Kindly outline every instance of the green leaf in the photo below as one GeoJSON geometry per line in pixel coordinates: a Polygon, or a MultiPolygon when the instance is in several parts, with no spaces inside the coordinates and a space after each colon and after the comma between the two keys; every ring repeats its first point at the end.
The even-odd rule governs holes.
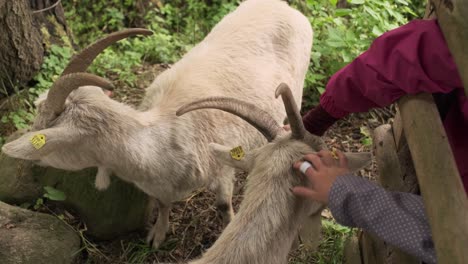
{"type": "Polygon", "coordinates": [[[36,201],[36,202],[33,208],[36,210],[38,210],[43,204],[43,200],[42,198],[38,198],[36,201]]]}
{"type": "Polygon", "coordinates": [[[340,51],[341,55],[341,56],[344,62],[347,63],[351,62],[353,59],[353,57],[348,51],[344,50],[341,53],[340,51]]]}
{"type": "Polygon", "coordinates": [[[348,0],[348,3],[356,5],[364,4],[365,2],[365,0],[348,0]]]}
{"type": "Polygon", "coordinates": [[[374,36],[379,36],[383,34],[384,33],[383,30],[381,30],[378,26],[374,26],[372,29],[372,34],[373,32],[374,36]]]}
{"type": "Polygon", "coordinates": [[[331,5],[336,6],[337,2],[337,0],[329,0],[331,4],[331,5]]]}
{"type": "Polygon", "coordinates": [[[361,143],[366,146],[371,146],[373,142],[372,139],[373,138],[367,137],[362,139],[361,143]]]}
{"type": "Polygon", "coordinates": [[[326,41],[326,42],[329,46],[337,48],[341,47],[345,47],[346,45],[345,41],[343,39],[341,35],[340,37],[340,33],[337,29],[330,27],[328,27],[328,33],[329,35],[327,40],[326,41]]]}
{"type": "Polygon", "coordinates": [[[370,136],[370,134],[369,130],[366,126],[362,126],[361,128],[360,126],[360,133],[365,136],[370,136]]]}
{"type": "Polygon", "coordinates": [[[404,5],[408,5],[408,2],[403,0],[396,0],[396,2],[397,2],[404,5]]]}
{"type": "Polygon", "coordinates": [[[66,197],[65,193],[61,191],[49,186],[45,186],[44,188],[46,192],[43,196],[51,200],[58,201],[62,201],[66,199],[66,197]]]}
{"type": "Polygon", "coordinates": [[[352,13],[352,10],[350,9],[336,9],[335,11],[335,15],[339,17],[346,16],[352,13]]]}

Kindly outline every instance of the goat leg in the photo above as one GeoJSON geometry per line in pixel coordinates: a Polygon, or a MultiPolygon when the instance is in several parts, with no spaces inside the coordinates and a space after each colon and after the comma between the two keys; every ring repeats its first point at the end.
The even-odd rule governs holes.
{"type": "Polygon", "coordinates": [[[158,205],[158,217],[156,222],[153,226],[149,232],[147,236],[146,241],[149,245],[152,241],[152,247],[156,250],[165,239],[166,235],[166,234],[169,229],[169,216],[171,208],[171,205],[166,205],[159,201],[159,200],[157,201],[158,205]]]}

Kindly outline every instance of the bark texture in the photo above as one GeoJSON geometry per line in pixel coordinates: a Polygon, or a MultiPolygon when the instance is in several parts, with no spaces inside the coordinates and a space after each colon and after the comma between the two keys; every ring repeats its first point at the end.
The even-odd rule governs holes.
{"type": "Polygon", "coordinates": [[[31,80],[41,67],[45,53],[52,44],[71,46],[72,42],[71,34],[67,27],[63,9],[60,3],[53,8],[47,10],[41,11],[40,10],[54,5],[58,1],[54,0],[20,0],[16,1],[0,0],[0,35],[5,37],[0,38],[0,98],[10,95],[20,89],[24,88],[31,80]]]}
{"type": "Polygon", "coordinates": [[[420,94],[412,96],[406,96],[399,100],[398,104],[400,109],[405,136],[409,145],[416,170],[417,176],[430,224],[439,263],[465,263],[468,258],[468,252],[465,248],[468,244],[468,200],[456,164],[434,101],[430,94],[420,94]]]}
{"type": "Polygon", "coordinates": [[[18,1],[0,0],[0,35],[5,37],[0,37],[0,59],[1,63],[0,74],[0,97],[4,97],[8,94],[12,93],[15,85],[24,85],[29,81],[40,68],[43,61],[44,50],[42,44],[42,37],[39,29],[34,24],[34,20],[29,8],[28,2],[23,0],[18,1]]]}

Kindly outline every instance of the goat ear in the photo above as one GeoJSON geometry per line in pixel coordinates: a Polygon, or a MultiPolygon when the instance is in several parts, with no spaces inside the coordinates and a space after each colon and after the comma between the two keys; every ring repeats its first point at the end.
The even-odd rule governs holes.
{"type": "Polygon", "coordinates": [[[348,161],[348,166],[351,172],[357,171],[369,165],[371,161],[372,157],[371,153],[370,152],[366,152],[354,153],[346,152],[348,153],[343,153],[346,157],[348,161]]]}
{"type": "Polygon", "coordinates": [[[2,148],[2,152],[11,157],[28,160],[39,160],[46,155],[73,142],[79,138],[79,135],[74,129],[59,127],[57,128],[52,128],[26,133],[17,139],[5,144],[2,148]]]}
{"type": "Polygon", "coordinates": [[[223,164],[232,167],[248,172],[251,170],[251,154],[245,152],[241,149],[236,148],[237,152],[240,156],[233,157],[233,148],[229,148],[229,147],[214,143],[210,143],[209,146],[215,158],[223,164]]]}

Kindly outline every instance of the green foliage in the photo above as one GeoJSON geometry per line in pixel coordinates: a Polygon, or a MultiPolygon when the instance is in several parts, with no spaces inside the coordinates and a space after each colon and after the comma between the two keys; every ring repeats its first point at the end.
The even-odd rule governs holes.
{"type": "Polygon", "coordinates": [[[363,136],[362,140],[361,138],[361,143],[365,146],[372,146],[373,141],[372,140],[371,133],[368,127],[362,126],[364,127],[360,127],[360,132],[363,136]]]}
{"type": "Polygon", "coordinates": [[[312,252],[306,247],[301,246],[298,251],[292,253],[292,256],[287,263],[296,264],[308,264],[312,263],[319,264],[339,264],[344,263],[343,249],[347,239],[354,235],[354,231],[350,228],[339,225],[332,219],[329,220],[322,217],[322,238],[317,251],[312,252]]]}
{"type": "MultiPolygon", "coordinates": [[[[144,61],[151,63],[173,63],[203,38],[222,17],[234,9],[241,1],[227,0],[208,1],[184,0],[163,1],[159,6],[149,5],[141,12],[136,8],[146,1],[130,0],[93,1],[89,0],[81,1],[75,0],[64,4],[68,20],[80,44],[87,44],[94,40],[105,32],[110,32],[135,25],[135,21],[141,21],[141,25],[154,31],[154,35],[146,38],[134,38],[122,41],[101,55],[90,70],[99,74],[116,74],[131,85],[136,78],[130,70],[144,61]]],[[[348,0],[349,9],[336,9],[337,0],[291,0],[291,4],[308,16],[314,30],[314,47],[312,52],[310,69],[306,76],[304,100],[304,108],[306,109],[318,103],[319,96],[324,92],[326,83],[331,75],[350,62],[369,47],[370,43],[381,34],[422,15],[424,2],[412,0],[348,0]]]]}
{"type": "MultiPolygon", "coordinates": [[[[44,186],[45,193],[35,201],[33,208],[34,210],[38,210],[44,207],[44,198],[55,201],[63,201],[67,198],[64,192],[54,188],[50,186],[44,186]]],[[[25,208],[26,209],[30,208],[32,204],[28,202],[25,202],[20,205],[21,208],[25,208]]]]}
{"type": "Polygon", "coordinates": [[[3,116],[0,120],[3,124],[5,124],[12,123],[15,127],[17,129],[22,129],[27,128],[30,122],[34,119],[34,115],[30,112],[24,109],[21,108],[17,110],[18,111],[8,113],[8,114],[3,116]]]}
{"type": "Polygon", "coordinates": [[[142,38],[134,38],[123,40],[109,48],[98,57],[90,69],[91,72],[102,75],[117,75],[120,80],[124,80],[129,85],[133,85],[137,77],[132,73],[132,68],[145,62],[152,63],[173,63],[200,41],[223,16],[237,7],[238,1],[214,1],[210,4],[200,1],[191,0],[187,1],[178,0],[166,2],[159,7],[147,3],[143,13],[139,12],[137,7],[146,1],[121,1],[117,0],[107,1],[73,1],[64,3],[67,18],[78,43],[82,48],[99,38],[105,33],[113,32],[123,28],[139,26],[149,28],[155,33],[151,36],[142,38]],[[98,17],[94,14],[103,14],[98,17]]]}
{"type": "Polygon", "coordinates": [[[319,246],[319,251],[314,255],[315,261],[312,263],[325,264],[336,264],[343,263],[343,254],[344,244],[347,238],[353,234],[352,229],[342,226],[331,220],[322,219],[322,228],[323,238],[319,246]]]}
{"type": "Polygon", "coordinates": [[[318,99],[325,89],[325,85],[330,76],[349,63],[360,54],[366,50],[374,39],[387,31],[395,28],[406,23],[410,20],[422,15],[424,2],[409,0],[347,0],[351,8],[341,9],[335,8],[337,0],[309,0],[305,2],[301,0],[293,0],[291,4],[308,16],[314,30],[314,44],[311,59],[310,70],[307,75],[305,85],[304,107],[307,108],[318,103],[318,99]],[[413,11],[417,7],[417,12],[413,11]]]}
{"type": "Polygon", "coordinates": [[[39,72],[33,79],[37,83],[29,89],[29,92],[32,97],[30,99],[34,99],[43,92],[51,87],[53,83],[60,75],[68,63],[74,51],[69,47],[61,47],[57,45],[52,45],[46,56],[39,72]]]}
{"type": "Polygon", "coordinates": [[[61,191],[49,186],[45,186],[44,189],[46,191],[43,196],[44,197],[50,200],[57,201],[63,201],[67,198],[66,197],[65,193],[61,191]]]}
{"type": "MultiPolygon", "coordinates": [[[[41,66],[41,69],[36,76],[32,80],[35,84],[27,90],[27,93],[17,91],[17,98],[15,106],[16,109],[6,113],[0,118],[0,122],[3,126],[16,128],[16,130],[28,128],[31,123],[34,119],[36,113],[35,108],[32,103],[41,93],[50,88],[53,83],[59,76],[67,64],[72,54],[72,49],[68,47],[61,47],[53,44],[48,51],[41,66]]],[[[3,145],[5,141],[3,137],[0,137],[0,146],[3,145]]]]}

